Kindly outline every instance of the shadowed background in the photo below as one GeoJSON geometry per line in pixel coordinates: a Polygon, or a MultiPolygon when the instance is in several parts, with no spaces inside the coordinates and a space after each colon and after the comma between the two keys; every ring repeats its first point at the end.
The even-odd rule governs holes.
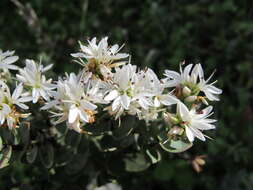
{"type": "MultiPolygon", "coordinates": [[[[126,44],[122,52],[129,52],[132,56],[132,64],[136,64],[143,68],[150,67],[161,77],[164,69],[178,69],[180,62],[184,60],[189,63],[202,63],[207,77],[216,69],[215,77],[218,81],[217,86],[224,90],[220,102],[215,105],[215,117],[219,120],[217,124],[217,130],[210,135],[215,140],[209,140],[205,143],[196,142],[194,147],[189,151],[195,155],[207,155],[206,163],[201,173],[196,173],[183,154],[177,155],[163,154],[163,162],[150,167],[147,171],[139,173],[130,173],[121,176],[119,182],[123,185],[123,189],[173,189],[195,190],[199,189],[214,190],[253,190],[252,152],[253,148],[252,99],[253,77],[253,1],[222,0],[224,1],[204,0],[191,1],[187,0],[121,0],[117,1],[113,0],[75,0],[71,1],[67,0],[56,1],[46,0],[38,0],[22,1],[22,5],[16,1],[0,0],[0,48],[4,50],[16,49],[16,54],[20,56],[20,65],[24,58],[38,59],[42,58],[43,62],[55,64],[53,71],[61,76],[64,72],[77,71],[81,68],[71,60],[70,53],[77,52],[78,48],[78,40],[84,41],[88,38],[109,36],[110,43],[126,44]]],[[[40,171],[24,166],[15,165],[0,171],[0,187],[16,190],[21,189],[84,189],[86,185],[80,177],[63,174],[58,174],[52,177],[47,175],[47,171],[40,171]]]]}

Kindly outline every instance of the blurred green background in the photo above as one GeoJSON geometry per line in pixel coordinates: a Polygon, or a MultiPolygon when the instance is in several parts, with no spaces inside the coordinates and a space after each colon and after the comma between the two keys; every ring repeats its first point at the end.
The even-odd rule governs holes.
{"type": "MultiPolygon", "coordinates": [[[[0,0],[0,48],[4,50],[15,49],[21,60],[20,64],[24,58],[38,59],[42,56],[43,62],[55,63],[54,71],[60,75],[65,72],[76,71],[81,67],[71,61],[70,53],[77,52],[79,40],[85,41],[87,38],[95,36],[100,37],[108,36],[111,43],[125,44],[124,51],[132,54],[132,64],[136,64],[142,67],[149,66],[161,77],[164,69],[178,69],[179,63],[184,60],[189,63],[202,63],[206,74],[210,75],[216,69],[215,77],[218,81],[217,85],[224,90],[220,102],[215,105],[216,110],[215,117],[219,120],[217,124],[217,130],[210,135],[215,139],[203,143],[198,141],[190,151],[193,155],[207,155],[206,163],[201,173],[195,172],[189,162],[184,159],[184,155],[163,154],[163,162],[153,166],[143,173],[131,173],[119,177],[119,183],[123,184],[123,189],[144,189],[149,190],[153,189],[194,190],[200,189],[211,190],[253,190],[253,184],[253,118],[252,112],[253,64],[253,0],[194,0],[64,0],[59,1],[45,0],[38,0],[22,1],[22,6],[10,0],[0,0]]],[[[48,176],[46,171],[40,171],[31,167],[16,165],[0,171],[0,189],[50,189],[86,189],[82,178],[60,173],[53,177],[48,176]]]]}

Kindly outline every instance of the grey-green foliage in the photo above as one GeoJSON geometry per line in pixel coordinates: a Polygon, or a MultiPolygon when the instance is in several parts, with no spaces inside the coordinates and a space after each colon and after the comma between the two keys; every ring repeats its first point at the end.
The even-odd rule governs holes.
{"type": "MultiPolygon", "coordinates": [[[[199,0],[195,1],[181,0],[145,0],[141,1],[131,0],[107,0],[101,1],[97,0],[55,1],[45,0],[41,1],[33,0],[29,1],[30,6],[36,11],[40,22],[41,34],[36,34],[23,18],[19,16],[17,8],[9,0],[2,0],[0,4],[1,15],[0,20],[0,45],[2,49],[16,49],[18,55],[23,58],[39,58],[56,64],[53,72],[60,74],[66,71],[76,71],[80,67],[70,61],[69,54],[77,50],[77,40],[84,40],[88,37],[109,35],[112,42],[126,43],[125,50],[129,50],[132,55],[132,62],[142,67],[149,66],[160,74],[166,68],[176,69],[180,61],[184,60],[195,63],[202,62],[206,71],[210,73],[216,68],[215,76],[219,79],[218,84],[224,91],[220,103],[216,106],[217,130],[209,135],[215,139],[206,143],[197,143],[188,154],[193,155],[204,154],[208,155],[204,171],[200,174],[196,174],[192,169],[184,153],[179,155],[163,154],[163,162],[143,172],[134,174],[124,174],[125,164],[121,157],[121,153],[107,152],[108,158],[98,153],[99,147],[94,143],[87,145],[88,141],[84,138],[72,137],[61,138],[61,134],[66,131],[58,131],[58,144],[65,143],[73,145],[74,149],[64,149],[60,147],[55,147],[54,156],[48,151],[44,163],[48,168],[51,164],[46,158],[54,157],[54,162],[62,166],[55,171],[51,169],[43,169],[38,159],[44,159],[42,155],[34,158],[36,154],[44,155],[39,143],[49,141],[47,146],[55,145],[51,138],[33,134],[34,130],[43,130],[45,123],[36,123],[31,136],[36,143],[31,147],[26,148],[31,151],[24,156],[18,150],[25,146],[28,137],[23,137],[21,141],[22,147],[15,146],[15,154],[19,153],[22,162],[33,162],[39,165],[35,168],[20,163],[3,169],[0,173],[0,187],[6,189],[10,188],[25,189],[84,189],[89,177],[98,175],[96,171],[100,171],[99,183],[104,183],[108,174],[104,175],[109,167],[109,177],[117,178],[124,187],[135,189],[142,187],[146,189],[215,189],[231,189],[237,190],[252,189],[252,148],[253,143],[252,108],[252,97],[253,77],[252,73],[253,49],[253,5],[251,0],[238,1],[234,0],[215,1],[211,0],[199,0]],[[88,155],[96,155],[91,158],[93,165],[87,159],[87,151],[91,151],[88,155]],[[67,164],[65,160],[70,160],[67,164]],[[32,178],[36,175],[37,179],[32,178]]],[[[108,147],[112,134],[105,141],[108,147]]],[[[15,138],[10,137],[9,142],[15,143],[15,138]]],[[[148,147],[142,147],[144,151],[148,147]]],[[[128,138],[133,139],[134,135],[128,138]]],[[[118,138],[122,136],[117,134],[118,138]]]]}

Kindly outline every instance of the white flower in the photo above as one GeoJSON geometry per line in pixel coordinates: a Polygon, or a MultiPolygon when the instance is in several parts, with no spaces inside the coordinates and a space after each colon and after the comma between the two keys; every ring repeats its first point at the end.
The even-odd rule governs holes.
{"type": "Polygon", "coordinates": [[[16,51],[9,51],[3,52],[1,49],[0,52],[0,69],[4,70],[5,72],[9,70],[18,70],[18,67],[15,65],[12,64],[17,61],[19,57],[17,56],[13,56],[15,52],[16,51]]]}
{"type": "Polygon", "coordinates": [[[131,92],[136,78],[136,66],[134,66],[129,64],[127,65],[126,65],[121,68],[117,68],[112,80],[113,80],[113,83],[112,88],[108,94],[109,95],[106,95],[104,99],[107,101],[113,101],[112,104],[112,111],[114,111],[123,108],[126,110],[128,109],[131,102],[132,96],[131,92]]]}
{"type": "Polygon", "coordinates": [[[115,69],[116,71],[113,76],[112,81],[111,89],[107,90],[110,92],[105,96],[105,101],[112,101],[111,108],[113,114],[113,112],[117,113],[117,117],[116,118],[122,114],[124,110],[131,112],[133,112],[134,107],[137,109],[141,108],[146,109],[150,106],[152,106],[152,94],[146,90],[145,85],[141,82],[143,79],[140,74],[136,71],[137,67],[130,64],[126,65],[125,65],[121,68],[117,68],[115,69]],[[129,110],[129,107],[131,103],[131,110],[129,110]]]}
{"type": "Polygon", "coordinates": [[[23,103],[28,101],[27,100],[25,96],[24,98],[22,92],[23,91],[23,87],[22,84],[19,84],[14,91],[12,95],[10,94],[10,90],[8,86],[2,81],[0,81],[0,123],[2,126],[5,122],[6,120],[8,128],[11,129],[18,127],[17,125],[19,122],[19,118],[25,118],[29,116],[29,114],[23,114],[18,112],[16,108],[16,106],[17,106],[24,109],[28,109],[28,106],[23,103]]]}
{"type": "Polygon", "coordinates": [[[17,86],[12,94],[12,96],[9,91],[9,90],[5,93],[7,100],[8,98],[8,103],[12,105],[13,105],[13,104],[18,106],[23,109],[29,109],[29,107],[23,103],[31,101],[30,100],[30,98],[29,98],[25,96],[24,97],[23,90],[23,84],[21,83],[18,85],[17,86]]]}
{"type": "Polygon", "coordinates": [[[116,60],[119,60],[128,57],[129,55],[125,53],[119,53],[119,52],[123,46],[119,47],[118,43],[110,47],[108,44],[107,39],[108,41],[108,37],[104,37],[106,38],[102,38],[100,42],[97,45],[96,38],[93,38],[90,42],[88,39],[88,46],[83,45],[81,44],[83,43],[79,42],[80,46],[82,52],[73,54],[70,54],[74,57],[81,58],[87,58],[85,59],[90,60],[92,59],[99,63],[105,64],[109,64],[116,60]]]}
{"type": "Polygon", "coordinates": [[[45,67],[44,67],[40,64],[36,64],[34,60],[28,60],[27,58],[26,63],[26,67],[22,69],[19,70],[19,74],[16,75],[17,79],[22,82],[26,86],[31,88],[32,92],[30,98],[33,102],[34,103],[36,103],[40,97],[42,97],[46,100],[48,101],[49,100],[52,93],[52,90],[55,89],[55,85],[51,84],[52,80],[50,79],[46,79],[45,75],[41,74],[49,70],[52,66],[52,64],[45,67]]]}
{"type": "Polygon", "coordinates": [[[41,109],[45,110],[53,108],[58,112],[54,113],[53,111],[54,117],[61,117],[54,123],[58,123],[66,121],[69,128],[73,129],[78,132],[82,132],[81,123],[85,124],[86,123],[92,123],[95,119],[94,115],[97,107],[94,103],[102,103],[100,104],[107,103],[102,99],[104,95],[100,92],[100,88],[99,81],[88,81],[88,83],[85,83],[81,74],[77,76],[73,72],[64,80],[60,79],[57,84],[57,91],[52,93],[54,100],[47,102],[41,109]]]}
{"type": "Polygon", "coordinates": [[[12,112],[11,111],[10,107],[6,104],[5,103],[1,103],[0,106],[0,124],[3,125],[6,119],[7,117],[8,119],[8,115],[12,112]]]}
{"type": "Polygon", "coordinates": [[[212,84],[216,83],[214,82],[210,84],[207,84],[211,78],[212,74],[206,81],[204,78],[203,70],[201,64],[196,64],[193,68],[193,64],[188,64],[183,71],[180,64],[180,73],[178,73],[174,71],[169,70],[165,70],[165,74],[163,74],[167,77],[163,80],[167,87],[176,87],[180,86],[184,89],[184,93],[188,92],[186,93],[189,95],[198,95],[199,92],[202,91],[210,101],[217,101],[220,99],[216,96],[222,93],[222,90],[217,88],[212,84]]]}
{"type": "Polygon", "coordinates": [[[111,113],[116,114],[116,119],[125,111],[132,115],[140,115],[140,112],[144,111],[146,114],[147,110],[153,107],[159,107],[162,105],[168,106],[177,103],[178,99],[172,95],[164,92],[164,85],[160,82],[155,74],[151,69],[147,69],[139,71],[138,72],[136,66],[129,64],[124,66],[121,68],[116,68],[114,74],[112,78],[112,82],[111,89],[107,90],[110,92],[105,96],[105,101],[112,101],[111,109],[111,113]]]}
{"type": "Polygon", "coordinates": [[[145,86],[146,91],[147,91],[154,96],[154,101],[153,103],[154,107],[159,107],[162,105],[169,106],[175,104],[179,101],[175,96],[169,93],[165,93],[165,87],[166,87],[158,78],[154,71],[150,69],[148,69],[142,73],[144,74],[141,81],[146,84],[141,84],[144,86],[145,86]]]}
{"type": "Polygon", "coordinates": [[[210,106],[198,112],[193,108],[194,109],[189,110],[183,103],[179,102],[177,105],[177,115],[180,119],[182,121],[181,124],[185,129],[186,135],[189,141],[192,142],[193,142],[195,137],[203,141],[205,141],[205,136],[202,132],[202,130],[207,130],[214,129],[215,127],[212,123],[216,122],[216,120],[207,118],[212,115],[212,106],[210,106]]]}
{"type": "Polygon", "coordinates": [[[79,59],[78,63],[84,66],[85,71],[91,72],[99,77],[103,76],[104,79],[110,78],[112,75],[111,68],[121,66],[119,65],[123,65],[128,62],[121,59],[129,58],[129,54],[123,53],[119,53],[123,46],[119,47],[118,43],[112,46],[109,46],[107,41],[109,37],[106,37],[101,39],[101,40],[97,45],[97,41],[94,37],[90,42],[88,39],[88,45],[86,46],[79,42],[81,50],[82,51],[78,53],[70,54],[74,57],[79,59]],[[82,60],[81,58],[85,58],[87,61],[87,63],[82,60]]]}
{"type": "Polygon", "coordinates": [[[222,90],[218,88],[213,85],[216,81],[210,84],[207,84],[210,80],[212,76],[212,74],[206,81],[204,78],[204,73],[201,65],[199,63],[198,65],[198,69],[200,82],[198,84],[199,89],[204,92],[204,93],[209,100],[212,101],[219,101],[219,99],[217,95],[221,94],[222,92],[222,90]]]}

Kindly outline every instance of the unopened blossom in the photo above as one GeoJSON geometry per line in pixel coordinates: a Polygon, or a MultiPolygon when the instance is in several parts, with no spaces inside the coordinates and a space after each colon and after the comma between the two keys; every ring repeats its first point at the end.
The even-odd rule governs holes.
{"type": "Polygon", "coordinates": [[[0,70],[3,70],[5,72],[9,70],[18,70],[18,67],[15,65],[12,64],[15,63],[18,59],[19,57],[18,56],[14,56],[15,51],[9,51],[3,52],[0,48],[0,70]]]}
{"type": "Polygon", "coordinates": [[[60,118],[56,122],[56,124],[61,122],[66,121],[69,128],[73,129],[78,132],[82,132],[82,124],[89,123],[93,123],[95,120],[95,116],[97,105],[96,107],[95,103],[107,103],[102,99],[103,95],[99,91],[100,86],[98,81],[89,81],[86,84],[83,80],[82,74],[76,75],[72,73],[64,80],[60,79],[57,84],[57,88],[56,92],[53,92],[53,100],[47,102],[45,106],[42,107],[43,110],[47,110],[49,109],[56,110],[51,112],[55,117],[60,118]]]}
{"type": "Polygon", "coordinates": [[[197,156],[191,160],[191,163],[194,170],[198,173],[202,172],[203,171],[203,167],[205,164],[206,163],[205,160],[207,157],[206,155],[201,155],[197,156]]]}
{"type": "Polygon", "coordinates": [[[31,94],[30,99],[34,102],[32,103],[37,103],[40,97],[48,101],[49,100],[52,93],[53,89],[55,89],[55,85],[52,84],[52,79],[46,79],[46,77],[43,73],[49,70],[53,66],[52,64],[45,67],[44,68],[42,64],[37,63],[33,60],[26,59],[26,66],[22,69],[19,70],[19,74],[16,75],[17,79],[21,82],[25,84],[23,85],[31,89],[31,94]]]}
{"type": "Polygon", "coordinates": [[[91,72],[99,77],[102,76],[105,78],[111,77],[112,73],[111,72],[111,68],[116,67],[117,67],[126,63],[128,62],[123,59],[128,58],[129,54],[123,53],[119,53],[123,46],[121,46],[121,47],[117,44],[110,46],[108,44],[108,37],[104,37],[97,44],[97,39],[93,37],[92,41],[88,40],[88,45],[83,45],[80,41],[80,46],[81,52],[71,54],[72,56],[76,58],[81,58],[77,62],[83,66],[84,66],[85,71],[87,71],[91,72]],[[86,63],[83,59],[87,59],[86,63]]]}
{"type": "MultiPolygon", "coordinates": [[[[193,68],[193,64],[188,64],[183,70],[180,64],[180,73],[170,70],[165,70],[165,74],[163,74],[167,77],[163,80],[167,87],[178,87],[182,88],[184,96],[185,95],[194,96],[187,100],[191,100],[200,93],[201,90],[210,101],[217,101],[219,100],[218,95],[222,93],[222,90],[214,86],[214,82],[210,84],[208,84],[212,76],[212,75],[206,80],[204,79],[204,75],[203,70],[201,64],[196,64],[193,68]]],[[[206,100],[202,99],[200,100],[204,101],[206,100]]]]}
{"type": "Polygon", "coordinates": [[[214,127],[216,126],[212,124],[217,121],[216,120],[207,118],[213,114],[212,110],[212,106],[210,106],[200,111],[198,111],[194,108],[193,107],[190,111],[186,106],[186,105],[178,101],[177,106],[177,117],[178,115],[180,122],[181,120],[180,125],[185,128],[186,135],[189,141],[193,142],[195,137],[203,141],[205,141],[205,135],[201,132],[204,130],[208,130],[216,128],[214,127]]]}

